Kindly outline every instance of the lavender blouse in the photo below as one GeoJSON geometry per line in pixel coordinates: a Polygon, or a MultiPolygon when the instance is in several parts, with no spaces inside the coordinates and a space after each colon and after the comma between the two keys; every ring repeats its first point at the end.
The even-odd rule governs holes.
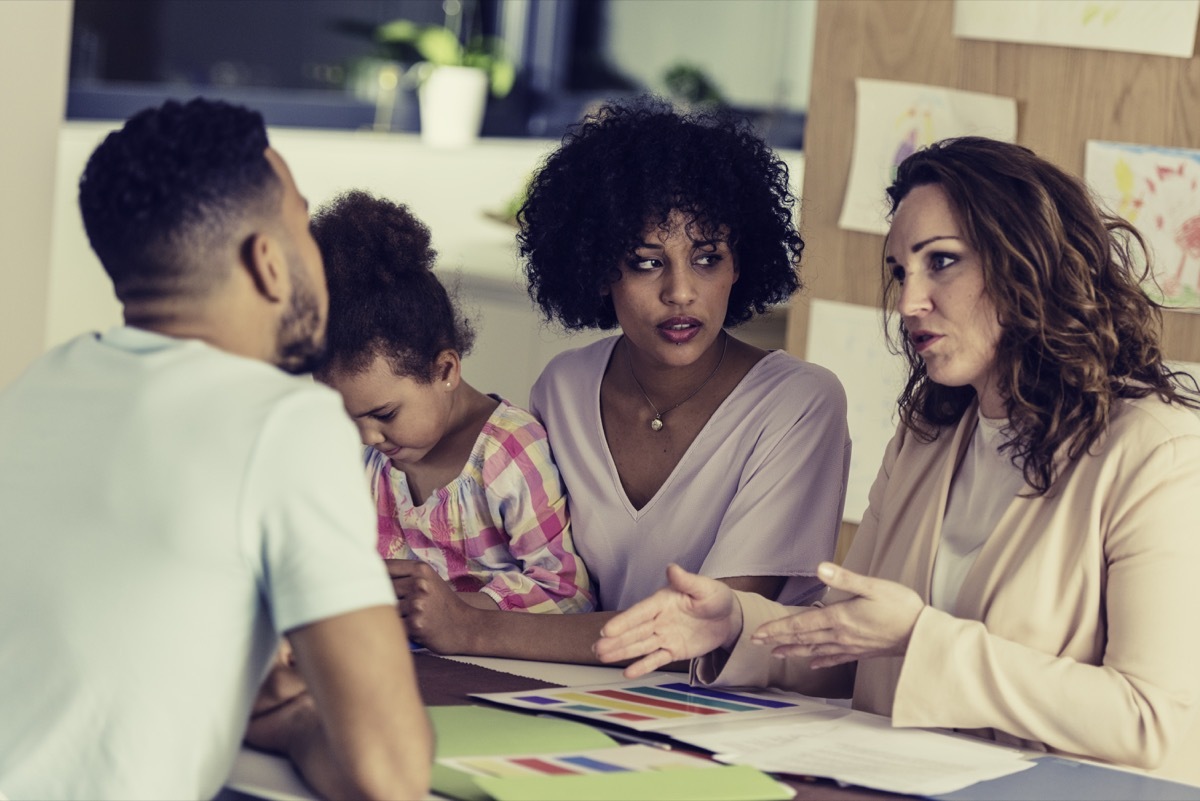
{"type": "Polygon", "coordinates": [[[778,600],[791,605],[814,601],[824,587],[814,578],[817,565],[833,556],[843,509],[850,454],[844,389],[832,372],[777,350],[766,355],[748,373],[713,414],[657,493],[640,509],[635,509],[625,494],[603,432],[599,401],[600,382],[619,335],[554,357],[531,391],[531,409],[547,428],[553,457],[565,482],[575,544],[598,588],[598,609],[622,610],[663,587],[668,562],[714,578],[745,576],[790,576],[778,600]]]}

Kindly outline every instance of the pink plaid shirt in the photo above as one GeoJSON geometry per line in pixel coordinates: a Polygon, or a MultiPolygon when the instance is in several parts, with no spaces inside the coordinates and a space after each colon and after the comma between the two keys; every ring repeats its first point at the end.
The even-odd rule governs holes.
{"type": "Polygon", "coordinates": [[[595,606],[587,572],[573,545],[563,484],[552,460],[544,427],[528,412],[502,400],[481,431],[462,473],[450,484],[435,491],[421,506],[414,506],[403,471],[393,467],[386,456],[372,448],[365,449],[364,460],[378,511],[378,552],[385,558],[422,560],[430,565],[459,592],[485,592],[504,610],[559,613],[588,612],[595,606]]]}

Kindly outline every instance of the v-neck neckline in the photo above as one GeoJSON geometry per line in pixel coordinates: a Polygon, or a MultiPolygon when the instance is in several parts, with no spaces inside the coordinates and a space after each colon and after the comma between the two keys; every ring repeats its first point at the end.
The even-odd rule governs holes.
{"type": "Polygon", "coordinates": [[[603,359],[603,369],[598,372],[598,379],[592,391],[592,411],[597,427],[601,433],[601,441],[611,480],[623,506],[631,518],[636,521],[649,512],[667,489],[675,480],[682,466],[694,451],[698,442],[704,438],[713,422],[741,389],[749,377],[759,369],[760,365],[773,355],[776,351],[768,351],[744,375],[716,408],[685,450],[662,483],[642,507],[635,507],[626,492],[612,454],[604,426],[600,402],[600,392],[604,377],[612,360],[616,345],[623,337],[614,336],[603,359]]]}

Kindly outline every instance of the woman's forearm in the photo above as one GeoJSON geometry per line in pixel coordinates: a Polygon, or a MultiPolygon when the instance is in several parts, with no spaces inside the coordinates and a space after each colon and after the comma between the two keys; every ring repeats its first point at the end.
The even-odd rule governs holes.
{"type": "Polygon", "coordinates": [[[462,648],[455,652],[465,655],[488,656],[555,662],[590,664],[601,664],[592,651],[592,647],[600,635],[600,629],[617,613],[611,612],[594,612],[566,615],[492,611],[474,608],[462,636],[462,648]]]}

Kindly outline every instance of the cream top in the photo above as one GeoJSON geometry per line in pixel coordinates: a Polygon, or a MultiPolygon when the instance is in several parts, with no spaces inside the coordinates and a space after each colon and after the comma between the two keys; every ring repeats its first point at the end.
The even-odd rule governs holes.
{"type": "Polygon", "coordinates": [[[930,602],[935,607],[953,614],[960,589],[978,554],[1015,496],[1024,486],[1023,474],[1012,462],[1009,454],[999,449],[1006,439],[1002,431],[1008,421],[1004,418],[991,419],[980,416],[970,443],[952,483],[933,569],[930,602]]]}

